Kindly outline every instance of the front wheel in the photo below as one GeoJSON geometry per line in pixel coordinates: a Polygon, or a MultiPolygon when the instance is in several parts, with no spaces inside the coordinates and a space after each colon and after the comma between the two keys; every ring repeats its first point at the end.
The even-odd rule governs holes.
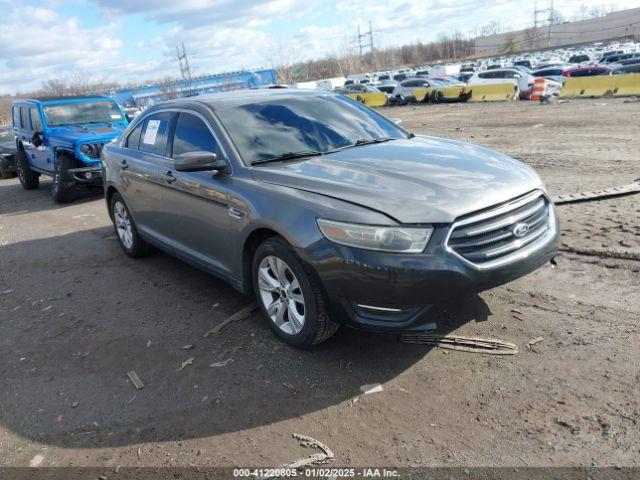
{"type": "Polygon", "coordinates": [[[76,189],[76,185],[69,172],[69,169],[74,168],[77,162],[74,158],[67,154],[64,153],[59,155],[56,161],[51,189],[51,195],[55,202],[60,203],[65,203],[69,202],[73,199],[76,189]]]}
{"type": "Polygon", "coordinates": [[[300,348],[308,348],[326,341],[337,331],[339,325],[331,320],[328,315],[325,302],[319,287],[309,268],[298,259],[289,245],[280,238],[270,238],[260,245],[254,255],[252,268],[253,286],[259,306],[269,325],[279,338],[288,344],[300,348]]]}

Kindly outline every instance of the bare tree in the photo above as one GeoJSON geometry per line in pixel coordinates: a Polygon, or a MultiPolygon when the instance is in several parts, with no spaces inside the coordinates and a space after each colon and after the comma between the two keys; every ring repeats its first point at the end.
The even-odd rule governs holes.
{"type": "Polygon", "coordinates": [[[42,93],[46,95],[53,96],[64,96],[67,92],[67,86],[65,82],[59,79],[49,79],[44,81],[42,85],[42,93]]]}
{"type": "Polygon", "coordinates": [[[475,37],[484,37],[498,34],[503,33],[505,29],[501,23],[495,21],[491,21],[483,25],[478,26],[473,29],[473,33],[475,37]]]}
{"type": "Polygon", "coordinates": [[[160,82],[159,97],[162,100],[167,100],[174,99],[179,97],[179,92],[177,86],[177,81],[173,78],[167,76],[160,82]]]}

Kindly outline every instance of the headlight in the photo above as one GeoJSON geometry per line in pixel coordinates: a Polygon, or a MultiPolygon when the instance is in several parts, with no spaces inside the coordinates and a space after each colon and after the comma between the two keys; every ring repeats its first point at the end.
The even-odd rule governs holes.
{"type": "Polygon", "coordinates": [[[345,223],[321,219],[317,219],[318,224],[321,231],[326,238],[336,243],[363,249],[391,252],[414,253],[420,253],[424,250],[433,231],[431,227],[412,228],[398,227],[382,227],[345,223]]]}
{"type": "Polygon", "coordinates": [[[80,152],[84,155],[90,158],[94,158],[95,156],[95,149],[93,145],[89,144],[82,144],[80,148],[80,152]]]}

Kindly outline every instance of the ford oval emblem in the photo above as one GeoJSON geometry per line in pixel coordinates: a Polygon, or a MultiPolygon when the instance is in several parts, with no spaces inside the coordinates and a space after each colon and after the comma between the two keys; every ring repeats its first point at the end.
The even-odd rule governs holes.
{"type": "Polygon", "coordinates": [[[528,233],[530,228],[528,224],[524,223],[517,223],[514,227],[512,231],[514,235],[518,238],[522,238],[523,237],[528,233]]]}

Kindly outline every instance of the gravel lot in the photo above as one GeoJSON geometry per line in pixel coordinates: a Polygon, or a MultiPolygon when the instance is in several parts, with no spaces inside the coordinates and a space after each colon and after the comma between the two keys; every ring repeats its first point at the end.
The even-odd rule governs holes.
{"type": "MultiPolygon", "coordinates": [[[[306,434],[327,444],[337,454],[333,465],[356,466],[590,466],[640,466],[640,195],[559,207],[564,229],[557,268],[545,267],[508,285],[432,310],[441,331],[474,336],[493,336],[518,344],[519,354],[503,357],[465,353],[399,343],[396,338],[341,330],[332,341],[311,352],[295,351],[276,340],[258,313],[235,322],[216,336],[203,338],[206,331],[250,302],[227,285],[161,252],[137,262],[124,256],[115,239],[100,192],[65,207],[52,203],[46,181],[38,191],[23,191],[16,179],[0,181],[0,462],[5,465],[180,466],[276,466],[310,454],[291,435],[306,434]],[[361,396],[361,384],[383,383],[384,392],[361,396]],[[132,369],[138,373],[146,387],[137,391],[125,375],[132,369]],[[525,345],[537,336],[545,339],[529,348],[525,345]],[[181,364],[192,356],[193,364],[179,371],[181,364]]],[[[409,130],[472,142],[510,154],[536,168],[554,195],[629,183],[640,176],[639,104],[601,98],[547,106],[527,102],[398,107],[383,113],[402,118],[409,130]]]]}

